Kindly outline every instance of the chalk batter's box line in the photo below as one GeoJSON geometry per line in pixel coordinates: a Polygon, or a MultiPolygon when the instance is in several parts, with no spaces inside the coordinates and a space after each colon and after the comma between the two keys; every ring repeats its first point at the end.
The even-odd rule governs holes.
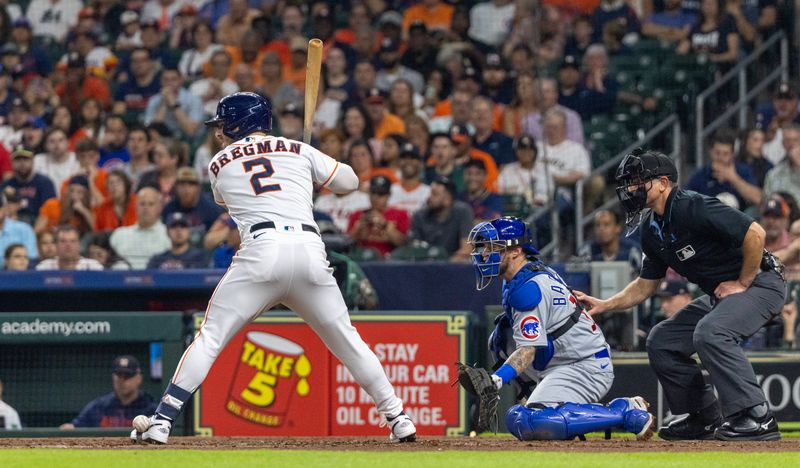
{"type": "MultiPolygon", "coordinates": [[[[446,335],[459,337],[459,362],[466,362],[466,343],[467,321],[467,315],[357,315],[350,317],[351,322],[446,322],[446,335]]],[[[459,426],[446,427],[446,436],[458,436],[464,434],[466,421],[466,391],[458,385],[459,426]]],[[[209,437],[213,436],[213,428],[200,426],[201,416],[200,406],[202,386],[195,392],[193,405],[194,409],[194,430],[196,435],[209,437]]],[[[250,323],[292,324],[305,323],[301,318],[288,316],[280,317],[260,316],[250,323]]],[[[195,314],[194,319],[194,327],[197,331],[203,323],[203,314],[195,314]]]]}

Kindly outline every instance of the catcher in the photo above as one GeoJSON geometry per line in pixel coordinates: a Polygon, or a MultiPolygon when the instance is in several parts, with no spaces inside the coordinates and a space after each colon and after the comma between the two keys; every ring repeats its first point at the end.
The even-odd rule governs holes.
{"type": "Polygon", "coordinates": [[[502,297],[504,313],[499,316],[488,344],[499,365],[491,376],[483,369],[459,365],[459,381],[465,389],[479,397],[478,432],[488,430],[496,414],[499,388],[516,380],[528,404],[512,406],[506,414],[506,424],[509,431],[520,440],[550,440],[580,437],[589,432],[620,428],[635,434],[640,441],[652,437],[655,419],[647,410],[648,404],[642,397],[618,398],[605,405],[596,403],[607,393],[613,383],[614,375],[608,346],[602,332],[578,302],[560,276],[536,257],[540,253],[531,245],[529,228],[522,220],[512,217],[504,217],[475,225],[467,239],[473,247],[472,259],[476,272],[476,288],[481,290],[488,286],[494,277],[500,276],[504,279],[502,297]],[[529,396],[526,391],[535,385],[529,396]]]}

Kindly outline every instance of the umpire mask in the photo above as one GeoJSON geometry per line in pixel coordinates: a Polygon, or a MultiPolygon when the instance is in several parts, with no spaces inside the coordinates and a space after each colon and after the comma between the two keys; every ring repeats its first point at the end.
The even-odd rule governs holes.
{"type": "Polygon", "coordinates": [[[635,231],[644,215],[647,201],[647,192],[652,185],[652,180],[662,176],[668,177],[670,181],[677,182],[677,170],[671,159],[665,155],[654,151],[646,151],[641,148],[637,148],[624,157],[618,168],[616,175],[617,186],[616,193],[626,214],[627,236],[635,231]]]}

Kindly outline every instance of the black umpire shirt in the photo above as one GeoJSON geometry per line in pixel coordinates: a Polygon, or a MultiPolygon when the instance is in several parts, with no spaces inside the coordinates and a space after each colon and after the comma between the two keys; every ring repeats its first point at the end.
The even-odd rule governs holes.
{"type": "Polygon", "coordinates": [[[645,219],[641,227],[641,243],[644,256],[640,277],[654,280],[664,278],[668,266],[698,286],[713,298],[715,289],[721,282],[739,279],[743,261],[742,244],[753,219],[745,214],[722,203],[718,200],[692,191],[673,188],[667,200],[663,217],[651,212],[645,219]]]}

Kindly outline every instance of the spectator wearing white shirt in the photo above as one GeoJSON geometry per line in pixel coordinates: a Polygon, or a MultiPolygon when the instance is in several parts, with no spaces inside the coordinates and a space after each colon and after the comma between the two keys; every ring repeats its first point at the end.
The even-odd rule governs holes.
{"type": "Polygon", "coordinates": [[[399,183],[393,184],[391,188],[388,204],[389,206],[405,210],[411,217],[420,209],[424,207],[430,195],[431,189],[429,185],[422,183],[421,178],[421,174],[423,166],[423,157],[412,143],[405,143],[400,149],[400,153],[398,157],[398,164],[401,176],[399,183]]]}
{"type": "MultiPolygon", "coordinates": [[[[30,114],[28,105],[22,98],[16,97],[12,100],[9,112],[2,121],[3,125],[0,125],[0,144],[10,151],[22,143],[23,139],[23,129],[28,122],[30,114]]],[[[7,80],[10,87],[10,79],[6,77],[0,80],[7,80]]]]}
{"type": "Polygon", "coordinates": [[[27,9],[26,16],[30,21],[35,36],[48,36],[57,42],[62,43],[68,31],[78,23],[79,12],[83,7],[81,0],[32,0],[27,9]]]}
{"type": "Polygon", "coordinates": [[[194,95],[200,97],[203,102],[204,111],[206,115],[213,116],[216,112],[216,108],[217,104],[221,98],[230,94],[237,92],[239,88],[235,81],[229,79],[229,74],[232,61],[230,54],[224,50],[216,50],[211,56],[209,60],[210,76],[206,78],[200,79],[191,84],[189,91],[194,95]]]}
{"type": "Polygon", "coordinates": [[[564,195],[571,199],[571,189],[577,181],[588,175],[591,171],[591,162],[589,154],[581,144],[567,138],[566,121],[566,116],[560,109],[551,109],[543,115],[543,126],[544,142],[540,143],[539,153],[543,158],[549,169],[554,181],[559,187],[559,193],[564,195]]]}
{"type": "Polygon", "coordinates": [[[342,233],[347,232],[348,223],[350,218],[353,214],[370,208],[371,204],[368,194],[360,190],[356,190],[347,194],[336,194],[328,192],[318,196],[314,205],[314,210],[326,214],[331,217],[336,228],[342,233]]]}
{"type": "Polygon", "coordinates": [[[115,50],[128,50],[142,46],[141,35],[139,24],[139,16],[136,11],[126,10],[120,16],[120,23],[122,30],[115,43],[115,50]]]}
{"type": "Polygon", "coordinates": [[[514,150],[516,161],[504,166],[500,173],[498,180],[498,186],[500,194],[519,194],[524,195],[527,202],[535,206],[543,206],[551,200],[555,185],[547,169],[538,157],[537,143],[532,136],[525,134],[515,141],[514,150]]]}
{"type": "Polygon", "coordinates": [[[381,64],[381,68],[378,72],[376,78],[376,86],[383,91],[389,91],[394,81],[401,78],[409,82],[412,86],[414,92],[420,94],[424,91],[425,81],[421,74],[415,70],[406,67],[400,63],[402,54],[400,50],[400,44],[391,38],[385,37],[381,43],[378,56],[381,64]]]}
{"type": "Polygon", "coordinates": [[[97,260],[86,258],[81,256],[80,247],[80,236],[76,227],[72,225],[66,224],[57,228],[55,236],[56,238],[56,248],[57,254],[55,258],[43,260],[36,266],[36,271],[53,270],[75,270],[77,271],[90,270],[98,271],[103,270],[103,266],[97,260]]]}
{"type": "Polygon", "coordinates": [[[151,98],[148,102],[144,117],[145,126],[158,122],[165,124],[175,137],[183,141],[191,141],[201,133],[201,124],[204,119],[203,103],[199,97],[193,94],[189,90],[182,88],[183,77],[176,68],[167,68],[161,72],[161,92],[151,98]]]}
{"type": "Polygon", "coordinates": [[[158,22],[159,30],[163,32],[168,29],[179,10],[183,7],[186,2],[182,0],[148,0],[142,9],[141,16],[141,21],[155,20],[158,22]]]}
{"type": "Polygon", "coordinates": [[[582,121],[578,113],[573,110],[558,104],[558,86],[556,80],[548,78],[537,80],[538,86],[538,103],[541,111],[529,114],[523,121],[522,126],[524,132],[529,134],[540,141],[543,137],[544,114],[551,109],[559,110],[564,114],[566,123],[566,138],[580,144],[584,144],[584,131],[582,121]]]}
{"type": "Polygon", "coordinates": [[[144,187],[137,192],[137,224],[118,228],[112,234],[110,240],[112,248],[135,269],[144,269],[152,256],[168,250],[171,246],[166,227],[161,221],[163,206],[159,192],[153,187],[144,187]]]}
{"type": "Polygon", "coordinates": [[[67,136],[63,129],[56,127],[52,127],[46,134],[44,138],[44,145],[45,152],[38,154],[34,157],[33,166],[34,172],[47,176],[53,183],[54,187],[59,188],[63,185],[63,183],[73,175],[82,170],[74,152],[69,151],[69,145],[67,136]]]}
{"type": "Polygon", "coordinates": [[[2,380],[0,380],[0,421],[4,421],[2,425],[0,425],[0,429],[15,430],[21,429],[22,425],[17,411],[7,403],[3,401],[3,391],[4,389],[2,380]]]}
{"type": "MultiPolygon", "coordinates": [[[[580,180],[588,176],[591,172],[591,159],[586,149],[580,143],[567,139],[566,116],[560,109],[551,109],[544,114],[543,121],[544,143],[540,143],[538,152],[550,173],[557,188],[555,200],[561,217],[562,224],[571,222],[574,209],[574,186],[580,180]]],[[[586,189],[585,196],[585,207],[592,208],[604,189],[604,179],[596,175],[586,189]]]]}
{"type": "Polygon", "coordinates": [[[508,36],[513,26],[513,21],[516,10],[516,6],[514,0],[493,0],[476,4],[470,11],[470,26],[468,33],[470,38],[481,43],[495,48],[499,48],[508,36]]]}
{"type": "Polygon", "coordinates": [[[191,36],[194,47],[183,52],[178,65],[178,69],[184,77],[191,79],[199,79],[203,74],[205,64],[213,57],[216,52],[223,50],[222,46],[213,42],[214,34],[211,25],[205,22],[201,21],[195,24],[191,30],[191,36]]]}

